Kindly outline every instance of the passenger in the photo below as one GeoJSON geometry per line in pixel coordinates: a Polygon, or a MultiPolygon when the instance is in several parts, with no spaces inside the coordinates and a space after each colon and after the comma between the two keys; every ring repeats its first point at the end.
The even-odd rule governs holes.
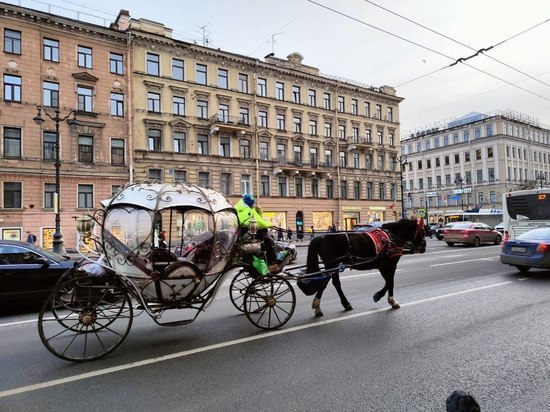
{"type": "Polygon", "coordinates": [[[239,223],[240,227],[248,228],[250,223],[250,219],[254,218],[258,224],[258,229],[255,237],[263,243],[265,249],[269,272],[275,272],[279,271],[279,266],[276,262],[276,256],[273,238],[268,233],[268,229],[272,227],[271,223],[263,218],[261,208],[255,206],[255,199],[253,195],[248,194],[244,194],[242,198],[236,203],[235,208],[238,214],[239,223]]]}

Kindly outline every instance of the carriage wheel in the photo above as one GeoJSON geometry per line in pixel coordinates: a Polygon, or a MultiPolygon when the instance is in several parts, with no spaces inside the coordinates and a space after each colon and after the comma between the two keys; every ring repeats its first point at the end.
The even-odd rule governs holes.
{"type": "Polygon", "coordinates": [[[133,312],[131,300],[125,289],[116,282],[109,281],[104,277],[93,277],[78,275],[57,285],[41,309],[38,324],[39,332],[42,342],[50,352],[61,359],[77,362],[91,361],[107,355],[119,346],[127,336],[132,324],[133,312]]]}
{"type": "Polygon", "coordinates": [[[232,280],[229,288],[231,301],[236,308],[241,312],[245,312],[244,307],[244,299],[245,293],[248,287],[255,280],[246,270],[240,270],[235,276],[232,280]]]}
{"type": "Polygon", "coordinates": [[[267,275],[255,279],[246,290],[244,298],[244,311],[250,322],[259,328],[266,330],[276,329],[284,325],[291,317],[294,311],[296,303],[296,298],[294,290],[290,283],[283,277],[276,275],[267,275]]]}

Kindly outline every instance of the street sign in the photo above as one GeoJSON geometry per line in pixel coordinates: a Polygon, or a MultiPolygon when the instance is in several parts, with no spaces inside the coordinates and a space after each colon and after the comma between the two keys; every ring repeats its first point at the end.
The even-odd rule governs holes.
{"type": "Polygon", "coordinates": [[[460,200],[461,198],[461,196],[459,195],[453,195],[449,198],[451,198],[451,200],[460,200]]]}
{"type": "Polygon", "coordinates": [[[426,216],[426,212],[425,209],[421,208],[422,209],[418,209],[417,213],[419,217],[423,217],[422,218],[426,216]]]}
{"type": "Polygon", "coordinates": [[[437,192],[426,192],[425,196],[428,197],[437,197],[437,192]]]}

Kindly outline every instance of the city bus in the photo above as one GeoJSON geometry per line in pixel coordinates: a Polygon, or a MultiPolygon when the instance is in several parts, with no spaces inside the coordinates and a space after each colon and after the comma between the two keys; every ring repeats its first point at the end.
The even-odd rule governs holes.
{"type": "Polygon", "coordinates": [[[508,232],[510,239],[514,239],[519,235],[537,227],[550,226],[550,188],[541,188],[535,189],[521,190],[503,193],[503,216],[504,230],[508,232]]]}
{"type": "Polygon", "coordinates": [[[503,221],[503,210],[499,209],[479,209],[479,212],[469,211],[447,212],[445,214],[445,223],[460,221],[464,221],[481,222],[486,224],[494,228],[497,225],[503,221]]]}

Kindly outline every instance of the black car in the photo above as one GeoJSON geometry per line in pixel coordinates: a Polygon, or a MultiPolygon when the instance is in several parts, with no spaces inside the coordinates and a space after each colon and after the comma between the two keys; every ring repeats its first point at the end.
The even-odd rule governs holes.
{"type": "Polygon", "coordinates": [[[75,261],[70,258],[53,253],[29,243],[16,241],[0,240],[0,308],[3,310],[14,307],[33,306],[39,304],[45,300],[62,274],[74,266],[75,261]]]}
{"type": "Polygon", "coordinates": [[[444,238],[444,233],[445,229],[451,228],[456,222],[452,222],[446,224],[442,227],[437,228],[435,232],[436,239],[439,240],[443,240],[444,238]]]}

